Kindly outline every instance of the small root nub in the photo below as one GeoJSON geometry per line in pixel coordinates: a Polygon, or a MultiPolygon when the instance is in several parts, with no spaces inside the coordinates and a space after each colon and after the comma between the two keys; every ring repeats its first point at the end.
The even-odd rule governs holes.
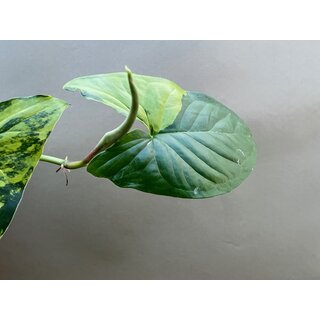
{"type": "Polygon", "coordinates": [[[56,171],[57,174],[61,169],[63,173],[64,173],[66,181],[66,185],[67,187],[69,182],[68,177],[68,173],[71,171],[63,166],[65,165],[63,164],[67,163],[68,157],[66,157],[64,163],[60,165],[60,166],[56,171]]]}

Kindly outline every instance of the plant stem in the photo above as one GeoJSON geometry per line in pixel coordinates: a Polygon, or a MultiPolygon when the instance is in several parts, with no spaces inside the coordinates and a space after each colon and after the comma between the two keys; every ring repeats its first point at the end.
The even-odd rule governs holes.
{"type": "Polygon", "coordinates": [[[51,156],[45,155],[41,155],[40,160],[41,161],[59,165],[61,166],[62,164],[65,168],[70,169],[75,169],[80,168],[86,166],[86,164],[82,161],[84,160],[68,162],[66,159],[63,159],[51,156]]]}
{"type": "Polygon", "coordinates": [[[138,95],[137,90],[133,82],[132,77],[132,72],[126,67],[128,78],[129,85],[132,98],[132,102],[131,107],[129,113],[127,117],[122,124],[113,130],[107,133],[102,137],[98,143],[88,154],[85,158],[79,161],[73,161],[69,162],[67,159],[63,159],[51,156],[43,155],[40,157],[40,161],[48,162],[62,166],[67,169],[75,169],[79,168],[84,167],[90,162],[92,158],[100,152],[112,145],[130,130],[136,118],[139,106],[138,95]]]}

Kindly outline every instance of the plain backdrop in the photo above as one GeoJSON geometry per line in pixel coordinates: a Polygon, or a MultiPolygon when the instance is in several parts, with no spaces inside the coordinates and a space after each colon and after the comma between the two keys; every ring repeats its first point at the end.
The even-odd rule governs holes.
{"type": "Polygon", "coordinates": [[[101,104],[86,100],[78,94],[62,91],[62,85],[71,79],[83,75],[121,71],[126,64],[136,73],[163,77],[174,81],[187,90],[201,91],[219,100],[237,113],[251,129],[258,147],[257,165],[249,178],[230,194],[203,200],[179,199],[148,194],[130,189],[121,189],[109,181],[95,178],[82,169],[71,172],[67,188],[63,174],[55,174],[55,165],[40,163],[36,168],[10,229],[0,241],[0,279],[320,279],[320,199],[319,195],[320,131],[320,42],[252,41],[53,41],[0,41],[0,100],[38,94],[49,94],[66,100],[73,105],[63,115],[46,145],[44,153],[76,160],[84,156],[105,132],[117,126],[123,118],[113,110],[101,104]]]}

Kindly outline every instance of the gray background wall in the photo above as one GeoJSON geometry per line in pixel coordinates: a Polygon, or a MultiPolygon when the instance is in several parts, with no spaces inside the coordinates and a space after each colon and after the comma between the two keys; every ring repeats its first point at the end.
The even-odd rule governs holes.
{"type": "Polygon", "coordinates": [[[252,130],[258,147],[258,162],[252,175],[232,193],[206,200],[188,200],[157,196],[114,186],[110,181],[94,178],[81,169],[70,173],[70,186],[65,188],[63,175],[55,173],[56,166],[40,163],[34,173],[11,227],[0,243],[0,279],[320,279],[320,198],[319,194],[320,164],[320,42],[243,42],[235,41],[183,42],[123,42],[4,42],[0,43],[0,99],[44,93],[63,98],[74,106],[66,111],[46,145],[46,154],[75,159],[81,158],[107,130],[114,128],[123,118],[103,105],[85,100],[77,94],[62,91],[63,84],[74,77],[91,74],[122,71],[125,63],[137,73],[159,76],[171,79],[186,89],[205,92],[226,104],[244,119],[252,130]]]}

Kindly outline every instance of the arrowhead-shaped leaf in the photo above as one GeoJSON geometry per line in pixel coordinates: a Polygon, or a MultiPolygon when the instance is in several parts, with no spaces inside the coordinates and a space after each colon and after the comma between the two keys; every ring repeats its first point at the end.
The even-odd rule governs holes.
{"type": "Polygon", "coordinates": [[[66,102],[49,96],[32,96],[34,97],[19,98],[13,99],[0,103],[0,204],[0,239],[6,230],[12,219],[18,205],[22,197],[24,189],[31,175],[41,156],[44,144],[49,135],[62,113],[68,105],[66,102]]]}
{"type": "MultiPolygon", "coordinates": [[[[186,92],[172,81],[165,79],[155,77],[133,74],[133,79],[139,95],[139,103],[140,105],[137,118],[145,124],[149,129],[151,133],[156,133],[172,124],[177,115],[180,111],[182,106],[182,97],[186,92]]],[[[82,95],[88,99],[103,103],[112,107],[122,114],[127,115],[131,106],[131,96],[127,77],[127,73],[115,73],[87,76],[74,79],[65,84],[64,89],[71,91],[80,91],[82,95]]]]}
{"type": "Polygon", "coordinates": [[[200,93],[189,92],[183,98],[183,107],[172,125],[152,136],[139,130],[132,131],[126,135],[114,145],[96,156],[89,164],[88,171],[95,176],[107,178],[114,182],[117,186],[134,188],[146,192],[177,197],[190,198],[204,198],[219,195],[230,191],[239,185],[251,172],[256,160],[256,148],[249,129],[236,114],[212,98],[200,93]]]}

